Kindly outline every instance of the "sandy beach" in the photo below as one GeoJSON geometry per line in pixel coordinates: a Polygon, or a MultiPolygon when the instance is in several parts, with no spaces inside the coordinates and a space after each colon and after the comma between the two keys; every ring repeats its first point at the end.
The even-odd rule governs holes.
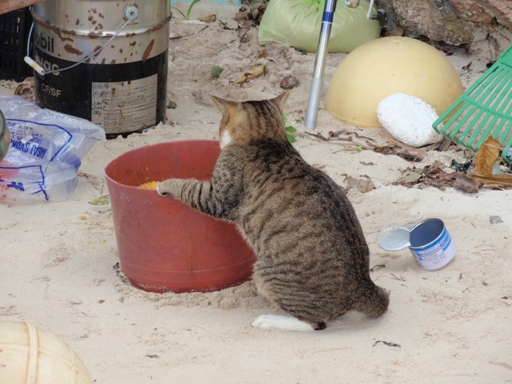
{"type": "MultiPolygon", "coordinates": [[[[476,194],[449,187],[443,189],[424,185],[408,187],[395,183],[407,168],[423,168],[435,163],[447,172],[453,172],[452,161],[466,162],[469,152],[454,144],[444,151],[426,150],[422,160],[415,163],[397,155],[380,153],[365,145],[368,141],[381,146],[394,140],[383,128],[360,128],[341,122],[325,110],[323,102],[330,78],[347,54],[328,54],[316,133],[327,139],[329,132],[346,131],[341,137],[353,137],[352,141],[337,138],[326,141],[305,132],[304,121],[316,54],[305,54],[279,42],[266,45],[267,57],[257,58],[264,48],[258,44],[257,29],[239,30],[234,19],[238,6],[222,6],[206,1],[194,7],[196,17],[217,13],[217,22],[197,25],[171,22],[167,99],[178,106],[167,111],[168,121],[142,133],[96,143],[82,161],[76,189],[67,201],[55,202],[0,200],[0,230],[2,267],[0,271],[0,320],[26,320],[53,333],[74,348],[98,384],[190,383],[247,384],[280,383],[512,383],[512,277],[510,272],[512,241],[512,191],[481,188],[476,194]],[[371,251],[372,280],[391,292],[389,311],[377,321],[352,312],[328,324],[326,330],[315,332],[291,332],[253,328],[250,323],[261,314],[278,312],[257,294],[252,282],[212,293],[149,293],[133,287],[113,268],[119,260],[110,205],[93,205],[89,202],[108,194],[103,170],[110,161],[128,150],[160,142],[189,139],[216,139],[220,117],[207,94],[235,100],[271,98],[283,92],[279,84],[285,76],[294,76],[301,83],[291,91],[286,109],[288,120],[298,131],[295,146],[308,162],[320,168],[346,189],[358,215],[371,251]],[[454,260],[441,270],[427,271],[420,268],[408,249],[392,252],[381,249],[375,242],[378,232],[389,226],[410,226],[428,218],[441,218],[458,248],[454,260]],[[257,65],[266,65],[266,74],[242,84],[236,83],[241,73],[257,65]],[[376,188],[364,192],[348,185],[347,178],[370,179],[376,188]],[[218,80],[210,78],[213,64],[225,68],[218,80]]],[[[466,89],[487,70],[487,61],[459,50],[448,56],[466,89]]],[[[19,83],[0,80],[0,95],[12,95],[19,83]]]]}

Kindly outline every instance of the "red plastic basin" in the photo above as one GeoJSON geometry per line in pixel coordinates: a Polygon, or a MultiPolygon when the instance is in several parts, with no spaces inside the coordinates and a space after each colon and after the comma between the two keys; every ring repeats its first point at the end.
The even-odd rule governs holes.
{"type": "Polygon", "coordinates": [[[240,284],[251,276],[255,257],[254,253],[239,233],[234,224],[215,219],[197,211],[172,198],[159,196],[156,191],[137,187],[141,184],[152,181],[162,181],[168,178],[194,178],[200,180],[209,180],[220,152],[219,142],[206,140],[168,142],[142,147],[125,153],[110,162],[105,169],[106,179],[112,206],[114,227],[122,270],[135,287],[152,292],[167,292],[214,291],[240,284]]]}

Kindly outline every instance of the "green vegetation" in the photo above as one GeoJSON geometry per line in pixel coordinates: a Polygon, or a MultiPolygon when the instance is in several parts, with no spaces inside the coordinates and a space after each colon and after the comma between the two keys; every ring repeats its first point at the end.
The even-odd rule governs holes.
{"type": "Polygon", "coordinates": [[[296,138],[294,134],[297,131],[296,128],[290,125],[288,126],[286,126],[288,118],[288,114],[283,114],[283,116],[285,127],[286,135],[289,142],[292,143],[296,142],[296,138]]]}
{"type": "Polygon", "coordinates": [[[194,5],[198,3],[201,0],[192,0],[192,1],[187,10],[186,14],[185,14],[179,9],[175,7],[171,7],[171,8],[176,10],[181,14],[185,21],[186,20],[190,20],[190,14],[194,5]]]}

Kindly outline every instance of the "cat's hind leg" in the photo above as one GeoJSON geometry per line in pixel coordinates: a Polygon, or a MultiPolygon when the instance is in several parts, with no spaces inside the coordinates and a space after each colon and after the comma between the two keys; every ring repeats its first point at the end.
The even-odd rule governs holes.
{"type": "Polygon", "coordinates": [[[320,330],[325,328],[326,326],[324,322],[319,323],[314,327],[310,323],[303,321],[291,316],[268,314],[258,316],[252,323],[252,327],[258,327],[262,329],[269,329],[274,328],[283,330],[298,331],[307,331],[320,330]]]}

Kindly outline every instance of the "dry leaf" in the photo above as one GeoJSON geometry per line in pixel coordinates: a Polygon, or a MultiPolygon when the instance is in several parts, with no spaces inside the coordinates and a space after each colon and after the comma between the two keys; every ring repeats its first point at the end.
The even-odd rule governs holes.
{"type": "Polygon", "coordinates": [[[267,7],[267,4],[261,3],[253,3],[251,7],[252,9],[252,14],[253,18],[257,25],[259,25],[261,21],[265,11],[267,7]]]}
{"type": "Polygon", "coordinates": [[[421,173],[415,172],[411,170],[406,170],[402,175],[396,182],[398,184],[403,185],[410,184],[414,184],[419,181],[421,177],[421,173]]]}
{"type": "Polygon", "coordinates": [[[457,173],[453,172],[448,173],[443,171],[440,166],[443,166],[437,162],[431,165],[427,166],[422,169],[418,169],[414,167],[412,169],[408,168],[404,170],[402,176],[395,183],[409,188],[417,184],[419,188],[423,188],[427,186],[433,186],[443,190],[447,187],[454,187],[454,181],[458,178],[457,173]]]}
{"type": "Polygon", "coordinates": [[[108,195],[103,195],[105,196],[100,196],[100,197],[89,202],[89,204],[94,205],[106,205],[110,204],[110,196],[108,195]]]}
{"type": "Polygon", "coordinates": [[[216,21],[216,14],[209,14],[211,15],[204,16],[200,18],[196,19],[199,21],[203,21],[202,22],[208,23],[216,21]]]}
{"type": "Polygon", "coordinates": [[[269,55],[268,51],[266,49],[262,49],[264,50],[256,57],[259,59],[268,57],[269,55]]]}
{"type": "Polygon", "coordinates": [[[238,85],[244,83],[248,80],[250,79],[254,79],[265,73],[266,67],[265,65],[259,65],[261,66],[256,66],[254,67],[249,71],[242,73],[237,81],[238,85]]]}
{"type": "Polygon", "coordinates": [[[18,85],[14,92],[14,94],[22,97],[30,101],[34,101],[35,96],[34,89],[35,85],[33,77],[30,77],[18,85]]]}
{"type": "Polygon", "coordinates": [[[401,146],[391,143],[386,143],[382,145],[377,145],[367,142],[368,145],[372,148],[374,152],[380,153],[386,155],[395,155],[400,157],[408,161],[415,162],[420,162],[425,157],[426,153],[426,149],[419,149],[409,150],[401,146]]]}
{"type": "Polygon", "coordinates": [[[404,34],[404,30],[401,28],[396,28],[392,30],[386,30],[385,35],[386,37],[391,36],[403,36],[404,34]]]}
{"type": "Polygon", "coordinates": [[[237,21],[248,21],[252,19],[252,13],[245,11],[241,11],[237,12],[234,18],[237,21]]]}
{"type": "Polygon", "coordinates": [[[374,189],[376,188],[370,178],[366,177],[361,178],[359,179],[351,177],[353,176],[346,175],[347,187],[347,189],[354,188],[356,188],[359,192],[364,193],[368,192],[374,189]]]}
{"type": "Polygon", "coordinates": [[[329,137],[332,138],[339,138],[341,134],[350,135],[352,135],[359,139],[365,139],[374,142],[376,140],[370,137],[361,135],[356,132],[354,132],[346,130],[341,130],[336,132],[330,131],[329,132],[329,137]]]}
{"type": "Polygon", "coordinates": [[[512,175],[505,174],[499,175],[493,175],[492,171],[495,163],[500,155],[502,145],[496,140],[490,136],[489,136],[481,146],[477,153],[476,164],[476,168],[475,173],[470,177],[483,184],[484,187],[496,189],[512,188],[512,175]]]}
{"type": "Polygon", "coordinates": [[[465,173],[457,172],[456,174],[456,178],[453,183],[453,187],[464,191],[470,193],[476,193],[479,191],[480,183],[464,174],[465,173]]]}
{"type": "Polygon", "coordinates": [[[482,145],[477,153],[476,164],[476,172],[474,173],[484,176],[492,176],[492,171],[493,167],[497,160],[500,154],[501,150],[501,144],[496,140],[490,136],[489,136],[482,145]]]}

